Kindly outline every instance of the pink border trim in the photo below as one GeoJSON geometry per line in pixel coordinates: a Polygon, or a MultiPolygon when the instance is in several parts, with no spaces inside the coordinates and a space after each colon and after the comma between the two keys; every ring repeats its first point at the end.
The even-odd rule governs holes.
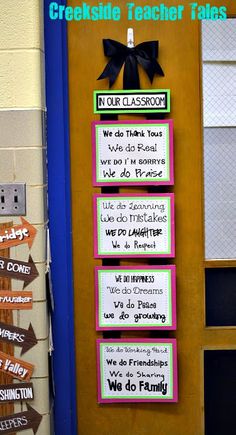
{"type": "Polygon", "coordinates": [[[131,402],[135,403],[140,402],[160,402],[164,403],[169,402],[178,402],[178,387],[177,364],[177,344],[176,339],[96,339],[97,355],[97,371],[98,393],[98,403],[112,403],[116,402],[123,403],[131,402]],[[127,399],[103,399],[101,393],[101,375],[100,354],[100,343],[151,343],[173,343],[173,399],[144,399],[146,398],[138,399],[133,398],[127,399]]]}
{"type": "Polygon", "coordinates": [[[140,185],[174,185],[174,157],[173,134],[173,119],[167,120],[149,120],[117,121],[93,121],[92,124],[92,174],[93,186],[118,186],[127,185],[131,186],[140,185]],[[141,181],[129,182],[128,180],[123,182],[97,182],[96,179],[96,125],[122,124],[148,124],[156,124],[160,123],[169,125],[169,135],[170,143],[169,152],[170,174],[170,181],[141,181]]]}
{"type": "Polygon", "coordinates": [[[108,194],[94,194],[93,197],[94,223],[93,221],[94,231],[94,257],[97,258],[173,258],[175,255],[175,236],[174,203],[174,193],[150,194],[144,193],[142,194],[108,194]],[[97,215],[97,197],[105,198],[111,198],[128,197],[132,198],[133,197],[146,197],[148,200],[148,197],[170,197],[171,201],[171,250],[170,254],[154,254],[156,253],[148,254],[143,253],[137,254],[125,254],[117,253],[116,255],[98,254],[98,238],[97,215]]]}
{"type": "Polygon", "coordinates": [[[94,269],[95,275],[95,291],[96,329],[97,331],[114,330],[176,330],[177,325],[176,304],[176,265],[146,266],[147,265],[139,266],[138,267],[134,265],[135,266],[114,266],[116,267],[108,266],[104,267],[100,266],[96,266],[94,269]],[[122,326],[102,327],[99,324],[99,294],[98,271],[101,270],[135,270],[139,271],[144,269],[151,270],[171,270],[171,285],[172,293],[171,291],[172,311],[172,326],[145,326],[141,327],[137,326],[127,327],[126,325],[122,326]]]}

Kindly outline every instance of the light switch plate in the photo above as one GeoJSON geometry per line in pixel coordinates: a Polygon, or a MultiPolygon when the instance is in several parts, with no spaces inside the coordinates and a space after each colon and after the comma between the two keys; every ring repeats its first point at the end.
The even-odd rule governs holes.
{"type": "Polygon", "coordinates": [[[0,216],[26,216],[26,187],[25,183],[10,183],[8,184],[4,183],[0,185],[0,216]]]}

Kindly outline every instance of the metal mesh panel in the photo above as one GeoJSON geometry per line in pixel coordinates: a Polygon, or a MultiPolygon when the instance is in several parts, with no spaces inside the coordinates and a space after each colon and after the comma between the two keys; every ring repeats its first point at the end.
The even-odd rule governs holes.
{"type": "Polygon", "coordinates": [[[210,259],[215,258],[236,258],[236,163],[236,128],[204,128],[204,151],[205,173],[205,250],[206,258],[210,259]]]}
{"type": "Polygon", "coordinates": [[[236,126],[236,63],[222,63],[212,62],[210,63],[204,63],[203,68],[203,84],[204,106],[204,127],[227,126],[236,126]]]}
{"type": "Polygon", "coordinates": [[[236,113],[236,20],[230,19],[226,21],[203,22],[202,29],[203,71],[203,103],[204,125],[204,173],[205,195],[205,255],[207,259],[236,259],[236,133],[236,113]]]}
{"type": "Polygon", "coordinates": [[[203,36],[202,41],[202,47],[203,61],[234,61],[236,58],[236,19],[228,19],[225,21],[216,21],[206,20],[202,22],[202,32],[203,36]]]}

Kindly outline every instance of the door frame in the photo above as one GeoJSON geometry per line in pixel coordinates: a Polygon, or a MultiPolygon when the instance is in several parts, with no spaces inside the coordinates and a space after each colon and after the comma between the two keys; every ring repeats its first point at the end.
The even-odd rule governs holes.
{"type": "MultiPolygon", "coordinates": [[[[46,93],[47,121],[47,149],[48,171],[48,194],[49,224],[52,261],[51,266],[53,294],[54,292],[55,309],[52,315],[52,323],[54,350],[52,364],[53,368],[55,388],[54,409],[54,434],[61,435],[67,433],[71,435],[77,435],[76,400],[76,382],[75,359],[74,324],[73,279],[72,254],[71,225],[70,163],[69,120],[68,93],[68,73],[67,27],[65,20],[51,21],[48,12],[50,0],[44,0],[44,21],[45,55],[46,93]]],[[[65,5],[67,0],[58,0],[59,4],[65,5]]]]}

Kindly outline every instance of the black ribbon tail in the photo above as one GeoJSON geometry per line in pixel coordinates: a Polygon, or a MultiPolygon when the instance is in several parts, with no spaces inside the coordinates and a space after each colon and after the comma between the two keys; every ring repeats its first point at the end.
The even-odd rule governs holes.
{"type": "Polygon", "coordinates": [[[153,59],[154,74],[157,74],[161,76],[164,76],[164,72],[161,67],[159,63],[155,60],[157,59],[153,59]]]}
{"type": "Polygon", "coordinates": [[[148,76],[151,83],[153,82],[153,80],[155,73],[152,60],[148,59],[145,58],[138,55],[137,58],[138,63],[140,64],[145,71],[148,76]]]}
{"type": "Polygon", "coordinates": [[[130,89],[140,89],[140,83],[138,71],[138,65],[137,60],[135,56],[129,55],[126,59],[124,68],[123,81],[123,89],[129,90],[130,89]]]}
{"type": "Polygon", "coordinates": [[[108,63],[104,69],[102,73],[98,78],[97,80],[100,80],[105,78],[109,78],[109,87],[111,88],[115,82],[118,75],[121,69],[124,62],[124,59],[119,58],[117,57],[113,57],[108,63]]]}

